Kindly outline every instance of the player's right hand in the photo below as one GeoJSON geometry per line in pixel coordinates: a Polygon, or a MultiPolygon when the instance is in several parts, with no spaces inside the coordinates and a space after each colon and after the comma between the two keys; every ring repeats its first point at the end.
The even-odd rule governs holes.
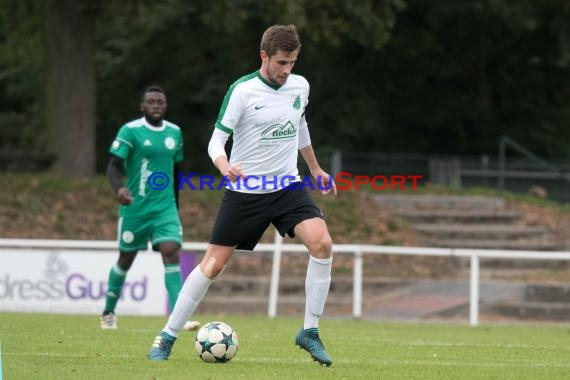
{"type": "Polygon", "coordinates": [[[220,169],[221,174],[232,182],[236,181],[238,176],[239,177],[244,178],[245,176],[241,169],[240,165],[238,164],[234,164],[232,165],[228,163],[226,166],[222,167],[221,171],[220,169]]]}
{"type": "Polygon", "coordinates": [[[130,205],[132,202],[132,195],[129,190],[125,187],[121,187],[118,192],[118,201],[123,205],[130,205]]]}

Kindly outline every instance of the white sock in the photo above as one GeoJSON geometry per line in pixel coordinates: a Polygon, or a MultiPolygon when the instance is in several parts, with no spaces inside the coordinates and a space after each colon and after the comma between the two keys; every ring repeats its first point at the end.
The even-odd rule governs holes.
{"type": "Polygon", "coordinates": [[[203,274],[199,266],[197,266],[188,276],[183,285],[173,310],[163,331],[177,338],[179,332],[182,328],[187,320],[194,312],[201,301],[213,280],[210,279],[203,274]]]}
{"type": "Polygon", "coordinates": [[[313,328],[318,328],[319,319],[323,312],[325,303],[328,295],[331,279],[332,258],[320,259],[310,256],[308,265],[305,285],[306,295],[306,303],[304,325],[304,329],[313,328]]]}

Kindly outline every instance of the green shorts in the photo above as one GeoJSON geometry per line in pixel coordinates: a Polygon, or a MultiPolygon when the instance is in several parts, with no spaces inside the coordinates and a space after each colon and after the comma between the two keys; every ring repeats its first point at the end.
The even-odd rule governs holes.
{"type": "Polygon", "coordinates": [[[118,234],[119,250],[123,252],[133,252],[147,249],[149,239],[152,243],[153,250],[158,250],[158,244],[165,242],[175,242],[182,246],[183,238],[183,232],[179,217],[178,215],[169,215],[150,218],[120,217],[118,224],[118,234]]]}

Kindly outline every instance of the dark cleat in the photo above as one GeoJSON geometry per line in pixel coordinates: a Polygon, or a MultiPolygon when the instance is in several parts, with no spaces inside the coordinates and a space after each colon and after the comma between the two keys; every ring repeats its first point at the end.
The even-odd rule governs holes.
{"type": "Polygon", "coordinates": [[[152,346],[148,354],[148,359],[152,361],[163,361],[168,360],[170,354],[174,343],[177,338],[170,335],[163,331],[156,337],[152,346]]]}
{"type": "Polygon", "coordinates": [[[295,342],[296,345],[310,353],[311,357],[320,364],[328,366],[332,365],[332,361],[326,352],[323,344],[319,336],[317,327],[304,330],[302,328],[296,337],[295,342]]]}

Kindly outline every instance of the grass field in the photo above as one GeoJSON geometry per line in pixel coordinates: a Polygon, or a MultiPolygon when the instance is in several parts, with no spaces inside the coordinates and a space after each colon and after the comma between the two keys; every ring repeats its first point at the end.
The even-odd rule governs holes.
{"type": "Polygon", "coordinates": [[[300,326],[300,318],[284,318],[268,319],[264,317],[199,315],[200,321],[224,320],[235,328],[239,337],[238,353],[231,362],[224,364],[206,364],[196,356],[193,348],[194,332],[184,332],[179,339],[168,362],[150,362],[145,358],[154,337],[166,321],[160,317],[121,317],[118,331],[100,331],[96,316],[75,316],[67,315],[0,313],[0,331],[3,380],[26,379],[347,379],[568,379],[570,375],[570,328],[566,326],[494,325],[474,328],[464,325],[440,324],[411,324],[345,320],[322,320],[320,327],[321,335],[334,362],[333,367],[318,366],[307,354],[293,345],[294,337],[300,326]]]}

